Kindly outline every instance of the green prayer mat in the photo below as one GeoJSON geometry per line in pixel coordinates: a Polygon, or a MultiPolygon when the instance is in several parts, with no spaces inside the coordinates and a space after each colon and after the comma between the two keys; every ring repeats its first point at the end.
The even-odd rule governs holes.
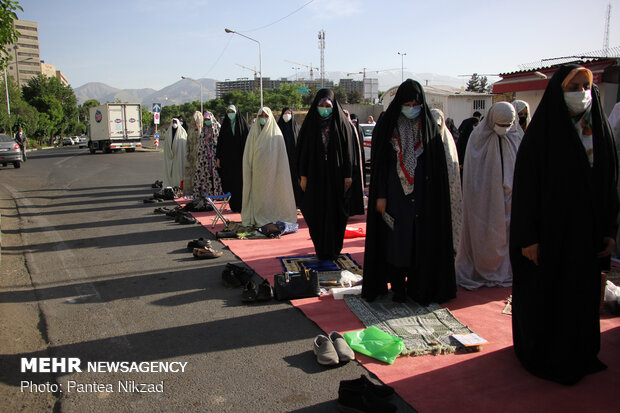
{"type": "Polygon", "coordinates": [[[394,303],[389,296],[380,297],[370,303],[358,296],[347,295],[344,299],[351,310],[362,322],[367,327],[374,326],[389,334],[402,338],[406,349],[400,354],[416,356],[428,354],[446,354],[453,353],[458,350],[465,350],[464,346],[450,336],[454,334],[467,334],[472,332],[468,327],[464,325],[447,309],[433,303],[426,307],[420,305],[410,300],[405,303],[394,303]]]}

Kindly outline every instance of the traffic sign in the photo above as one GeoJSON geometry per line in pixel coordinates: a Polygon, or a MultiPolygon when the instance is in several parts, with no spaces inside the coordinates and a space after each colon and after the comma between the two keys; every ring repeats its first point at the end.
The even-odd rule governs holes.
{"type": "Polygon", "coordinates": [[[162,106],[161,103],[153,103],[152,106],[152,112],[155,113],[160,113],[161,111],[162,106]]]}
{"type": "Polygon", "coordinates": [[[309,88],[307,87],[298,87],[298,92],[303,95],[305,95],[309,94],[309,88]]]}
{"type": "Polygon", "coordinates": [[[160,123],[160,114],[157,112],[156,111],[153,115],[154,120],[154,124],[156,124],[156,125],[160,123]]]}
{"type": "Polygon", "coordinates": [[[159,133],[155,133],[154,136],[155,139],[159,139],[160,137],[159,133]]]}

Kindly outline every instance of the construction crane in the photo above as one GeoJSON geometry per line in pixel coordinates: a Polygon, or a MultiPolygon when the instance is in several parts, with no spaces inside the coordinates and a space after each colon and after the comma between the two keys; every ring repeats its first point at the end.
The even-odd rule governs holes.
{"type": "Polygon", "coordinates": [[[305,67],[305,68],[309,69],[310,73],[310,79],[312,82],[313,78],[313,70],[319,70],[319,68],[315,67],[312,66],[312,63],[309,65],[304,64],[295,62],[289,60],[285,60],[286,62],[301,66],[305,67]]]}
{"type": "Polygon", "coordinates": [[[256,80],[258,76],[258,72],[254,67],[254,69],[237,63],[235,64],[240,67],[248,70],[254,72],[254,79],[256,80]]]}
{"type": "Polygon", "coordinates": [[[355,72],[347,73],[346,76],[349,76],[357,74],[362,74],[363,76],[363,80],[367,79],[366,78],[366,73],[378,73],[387,71],[400,70],[402,69],[400,68],[391,69],[375,70],[368,70],[365,68],[363,68],[363,70],[359,72],[355,72]]]}

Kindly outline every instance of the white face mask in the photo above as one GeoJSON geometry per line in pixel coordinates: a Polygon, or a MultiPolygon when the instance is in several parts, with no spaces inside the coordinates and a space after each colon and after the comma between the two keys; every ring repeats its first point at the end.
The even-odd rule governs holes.
{"type": "Polygon", "coordinates": [[[178,128],[178,124],[177,123],[173,123],[172,126],[173,129],[177,129],[178,128]]]}
{"type": "Polygon", "coordinates": [[[289,122],[291,120],[292,116],[292,115],[287,113],[283,115],[283,119],[285,122],[289,122]]]}
{"type": "Polygon", "coordinates": [[[583,90],[585,91],[568,92],[564,92],[564,97],[569,113],[573,116],[578,115],[584,112],[591,104],[592,98],[591,94],[591,90],[583,90]]]}
{"type": "Polygon", "coordinates": [[[507,131],[510,127],[495,125],[493,128],[494,132],[500,136],[505,136],[507,131]]]}

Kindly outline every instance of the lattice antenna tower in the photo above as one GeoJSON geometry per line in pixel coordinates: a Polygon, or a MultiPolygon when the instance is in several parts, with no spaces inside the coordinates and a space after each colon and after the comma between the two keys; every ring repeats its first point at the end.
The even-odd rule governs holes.
{"type": "Polygon", "coordinates": [[[321,29],[318,33],[318,48],[319,46],[321,57],[320,55],[321,61],[320,65],[321,79],[321,85],[322,89],[324,87],[325,77],[324,61],[325,39],[325,31],[321,29]]]}
{"type": "Polygon", "coordinates": [[[611,3],[609,3],[607,7],[606,19],[604,36],[603,49],[605,52],[605,56],[608,56],[609,45],[610,23],[611,7],[611,3]]]}

